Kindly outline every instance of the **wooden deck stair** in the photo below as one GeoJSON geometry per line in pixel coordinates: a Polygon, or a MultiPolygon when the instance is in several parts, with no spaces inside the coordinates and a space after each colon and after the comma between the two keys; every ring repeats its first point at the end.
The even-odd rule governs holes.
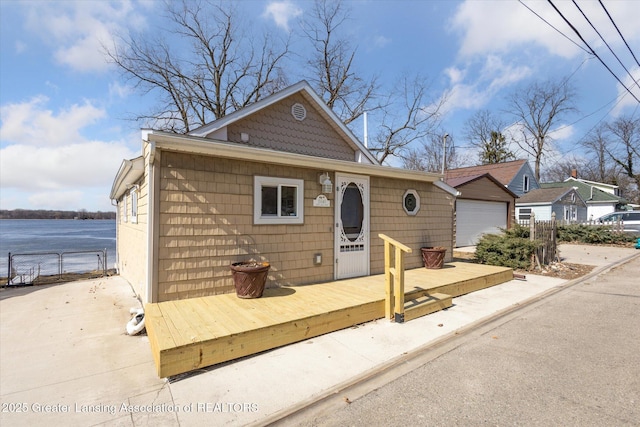
{"type": "Polygon", "coordinates": [[[451,295],[440,293],[434,293],[430,294],[419,291],[418,295],[405,296],[404,313],[404,322],[423,316],[451,307],[453,304],[451,295]]]}

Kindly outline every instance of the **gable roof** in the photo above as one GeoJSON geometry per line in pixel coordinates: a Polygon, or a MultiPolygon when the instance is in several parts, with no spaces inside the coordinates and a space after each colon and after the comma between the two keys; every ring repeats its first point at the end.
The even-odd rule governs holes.
{"type": "Polygon", "coordinates": [[[500,163],[453,169],[447,170],[445,173],[445,181],[452,179],[464,177],[476,176],[488,173],[500,183],[506,186],[510,184],[517,174],[527,162],[526,158],[525,160],[518,160],[500,163]]]}
{"type": "Polygon", "coordinates": [[[626,199],[606,192],[598,188],[585,183],[579,180],[572,179],[561,182],[545,183],[541,184],[542,189],[543,188],[575,187],[583,200],[587,203],[592,204],[603,203],[601,204],[616,203],[627,203],[626,199]]]}
{"type": "Polygon", "coordinates": [[[343,138],[355,151],[361,153],[366,162],[378,165],[380,164],[376,158],[353,134],[350,130],[316,93],[307,82],[303,80],[276,93],[262,99],[244,108],[240,109],[221,118],[189,132],[188,135],[199,137],[206,137],[212,133],[227,126],[251,115],[258,111],[268,107],[299,92],[343,138]]]}
{"type": "Polygon", "coordinates": [[[471,175],[467,176],[453,177],[445,181],[447,184],[456,189],[460,187],[470,183],[484,178],[488,179],[494,183],[514,198],[518,198],[518,196],[510,190],[489,173],[483,173],[485,174],[471,175]]]}
{"type": "MultiPolygon", "coordinates": [[[[553,187],[549,188],[542,188],[533,190],[521,196],[516,202],[517,205],[534,204],[552,204],[563,198],[566,195],[574,191],[573,187],[568,188],[566,187],[553,187]]],[[[576,193],[584,205],[585,202],[580,195],[576,190],[576,193]]]]}

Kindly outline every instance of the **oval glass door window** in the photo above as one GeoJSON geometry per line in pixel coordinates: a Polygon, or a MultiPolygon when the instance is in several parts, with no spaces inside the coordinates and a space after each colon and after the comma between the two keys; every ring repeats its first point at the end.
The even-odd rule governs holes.
{"type": "Polygon", "coordinates": [[[362,196],[360,190],[357,185],[353,183],[349,183],[344,192],[341,205],[341,218],[343,230],[346,237],[352,242],[356,241],[362,229],[364,214],[364,209],[362,196]]]}

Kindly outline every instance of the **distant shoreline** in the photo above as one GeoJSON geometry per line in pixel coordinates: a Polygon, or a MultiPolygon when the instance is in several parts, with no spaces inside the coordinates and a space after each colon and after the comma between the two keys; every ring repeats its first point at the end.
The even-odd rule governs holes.
{"type": "Polygon", "coordinates": [[[17,209],[13,210],[0,210],[0,219],[50,219],[55,220],[59,219],[64,220],[116,220],[116,212],[103,212],[99,211],[95,212],[91,212],[83,210],[77,211],[42,210],[34,210],[17,209]]]}

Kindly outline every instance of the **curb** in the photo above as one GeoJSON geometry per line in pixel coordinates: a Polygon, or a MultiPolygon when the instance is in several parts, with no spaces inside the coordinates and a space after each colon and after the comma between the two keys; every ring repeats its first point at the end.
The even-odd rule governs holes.
{"type": "Polygon", "coordinates": [[[568,291],[574,286],[622,265],[636,258],[640,258],[640,253],[627,257],[608,265],[602,266],[585,275],[561,284],[497,312],[444,335],[417,348],[326,390],[313,397],[309,398],[248,425],[251,426],[267,426],[276,424],[280,426],[299,425],[304,421],[308,421],[356,400],[425,364],[455,349],[476,336],[473,332],[483,335],[496,327],[509,321],[524,308],[532,309],[549,296],[568,291]]]}

